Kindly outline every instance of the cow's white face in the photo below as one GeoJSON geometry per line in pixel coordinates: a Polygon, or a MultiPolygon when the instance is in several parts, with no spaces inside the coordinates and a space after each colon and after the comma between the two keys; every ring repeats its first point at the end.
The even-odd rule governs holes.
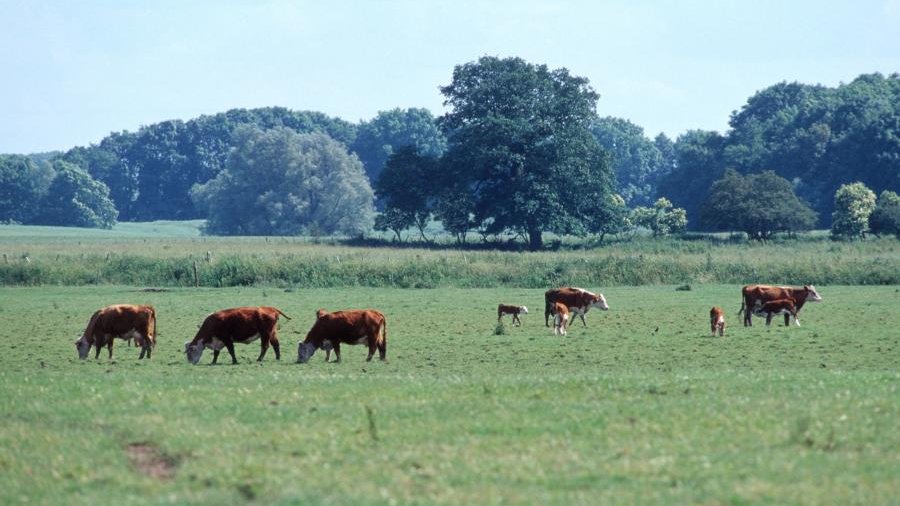
{"type": "Polygon", "coordinates": [[[810,285],[805,287],[810,291],[807,296],[806,301],[811,302],[817,302],[822,301],[822,297],[818,294],[814,286],[810,285]]]}
{"type": "Polygon", "coordinates": [[[191,345],[190,341],[185,342],[185,351],[187,359],[191,364],[197,364],[201,358],[204,349],[204,345],[198,342],[197,344],[191,345]]]}
{"type": "Polygon", "coordinates": [[[78,353],[80,359],[86,359],[90,350],[90,343],[82,337],[75,342],[76,349],[78,353]]]}
{"type": "Polygon", "coordinates": [[[312,357],[315,352],[317,348],[312,342],[304,342],[306,341],[298,343],[298,363],[305,363],[312,357]]]}
{"type": "Polygon", "coordinates": [[[591,307],[595,307],[604,310],[608,310],[609,307],[605,298],[602,294],[599,294],[597,300],[591,303],[591,307]]]}
{"type": "Polygon", "coordinates": [[[521,313],[526,314],[528,314],[528,310],[526,306],[521,306],[520,309],[521,313]]]}

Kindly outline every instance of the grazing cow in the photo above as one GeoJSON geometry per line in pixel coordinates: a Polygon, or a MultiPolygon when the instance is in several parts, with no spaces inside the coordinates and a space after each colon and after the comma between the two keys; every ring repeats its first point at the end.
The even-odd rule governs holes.
{"type": "Polygon", "coordinates": [[[796,326],[801,326],[797,315],[797,310],[794,302],[790,299],[780,299],[763,303],[759,300],[753,308],[752,312],[761,317],[766,316],[766,325],[770,326],[773,316],[777,314],[785,314],[785,326],[789,325],[789,318],[793,315],[796,326]]]}
{"type": "MultiPolygon", "coordinates": [[[[794,305],[797,314],[806,302],[818,302],[823,299],[817,292],[814,286],[808,285],[801,288],[781,286],[759,285],[747,285],[742,288],[742,304],[738,314],[744,313],[743,326],[752,326],[752,311],[759,301],[760,305],[773,300],[790,299],[794,305]]],[[[785,325],[789,325],[790,314],[785,314],[785,325]]]]}
{"type": "Polygon", "coordinates": [[[519,326],[521,325],[521,321],[519,317],[520,314],[528,314],[528,310],[526,306],[520,306],[500,304],[497,309],[498,319],[498,323],[500,322],[503,315],[508,314],[512,315],[512,320],[513,324],[519,326]]]}
{"type": "Polygon", "coordinates": [[[545,292],[545,325],[549,326],[548,319],[551,311],[553,303],[558,302],[565,304],[570,311],[580,317],[586,328],[586,322],[584,316],[590,308],[595,307],[604,310],[610,309],[603,294],[596,294],[580,288],[568,287],[563,288],[552,289],[545,292]]]}
{"type": "Polygon", "coordinates": [[[319,309],[317,320],[309,331],[305,339],[298,344],[298,363],[306,363],[319,348],[325,349],[327,353],[331,347],[336,355],[336,362],[340,362],[340,344],[368,344],[369,352],[366,361],[370,361],[377,348],[381,361],[386,359],[386,343],[387,337],[385,316],[379,311],[369,309],[338,311],[329,313],[319,309]]]}
{"type": "Polygon", "coordinates": [[[205,348],[211,348],[214,354],[211,364],[216,364],[220,352],[223,347],[227,349],[232,359],[232,364],[237,364],[233,343],[250,343],[257,339],[261,339],[261,352],[257,361],[263,360],[270,344],[275,352],[276,360],[280,360],[280,346],[277,336],[277,323],[280,314],[290,321],[290,318],[276,307],[242,307],[218,311],[207,316],[194,338],[185,344],[185,351],[188,361],[193,364],[198,363],[205,348]]]}
{"type": "Polygon", "coordinates": [[[720,337],[725,335],[724,334],[725,325],[724,312],[720,307],[715,306],[710,309],[710,322],[712,335],[715,336],[717,332],[720,337]]]}
{"type": "Polygon", "coordinates": [[[140,359],[151,357],[152,350],[156,344],[156,316],[154,306],[144,305],[117,304],[105,307],[93,313],[85,330],[75,344],[80,359],[85,359],[89,353],[91,347],[96,346],[95,358],[98,358],[102,346],[107,346],[109,360],[112,356],[114,339],[119,338],[128,341],[134,339],[136,345],[141,347],[140,359]]]}
{"type": "Polygon", "coordinates": [[[570,314],[566,305],[560,302],[555,302],[551,308],[551,312],[554,318],[554,333],[557,335],[561,335],[565,336],[567,334],[567,330],[566,330],[570,320],[570,314]]]}

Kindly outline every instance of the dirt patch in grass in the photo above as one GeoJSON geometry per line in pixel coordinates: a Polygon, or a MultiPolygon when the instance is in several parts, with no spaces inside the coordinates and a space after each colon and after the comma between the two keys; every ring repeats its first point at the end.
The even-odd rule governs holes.
{"type": "Polygon", "coordinates": [[[126,452],[131,463],[140,473],[159,480],[167,480],[174,477],[178,464],[178,459],[168,455],[161,451],[152,443],[142,442],[129,444],[126,448],[126,452]]]}

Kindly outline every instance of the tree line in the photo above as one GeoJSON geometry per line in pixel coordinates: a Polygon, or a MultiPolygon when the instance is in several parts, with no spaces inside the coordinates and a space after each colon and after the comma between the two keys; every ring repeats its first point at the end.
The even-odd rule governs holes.
{"type": "Polygon", "coordinates": [[[661,235],[685,230],[740,230],[763,240],[778,232],[832,226],[836,236],[857,236],[868,232],[889,233],[897,227],[894,195],[900,183],[900,75],[868,74],[834,88],[783,82],[759,91],[731,116],[727,133],[691,130],[672,140],[662,134],[648,139],[642,128],[624,119],[597,116],[598,94],[586,79],[517,58],[484,58],[455,67],[450,84],[441,88],[449,112],[435,119],[426,109],[384,110],[371,120],[353,123],[319,113],[282,108],[238,109],[185,121],[172,120],[109,135],[97,144],[61,152],[32,155],[0,155],[0,222],[110,227],[116,221],[206,218],[208,234],[363,234],[374,228],[393,232],[398,239],[409,229],[427,241],[426,226],[435,219],[461,242],[473,233],[485,239],[502,234],[519,236],[534,249],[542,247],[544,233],[611,235],[639,226],[661,235]],[[855,190],[839,194],[845,186],[859,182],[873,197],[855,190]],[[868,218],[861,232],[858,224],[862,214],[868,218]]]}

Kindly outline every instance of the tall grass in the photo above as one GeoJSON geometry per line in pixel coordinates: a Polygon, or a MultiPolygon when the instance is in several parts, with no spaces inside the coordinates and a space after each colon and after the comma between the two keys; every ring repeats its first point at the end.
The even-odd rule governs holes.
{"type": "Polygon", "coordinates": [[[837,243],[824,240],[785,241],[766,245],[715,240],[640,239],[589,249],[536,252],[472,251],[381,247],[369,248],[319,244],[296,238],[228,238],[172,237],[167,238],[15,236],[0,236],[0,285],[73,285],[108,284],[217,287],[259,285],[312,288],[366,286],[375,287],[504,287],[537,288],[569,284],[593,286],[704,283],[747,283],[751,282],[879,285],[900,284],[900,242],[892,238],[852,243],[837,243]]]}

